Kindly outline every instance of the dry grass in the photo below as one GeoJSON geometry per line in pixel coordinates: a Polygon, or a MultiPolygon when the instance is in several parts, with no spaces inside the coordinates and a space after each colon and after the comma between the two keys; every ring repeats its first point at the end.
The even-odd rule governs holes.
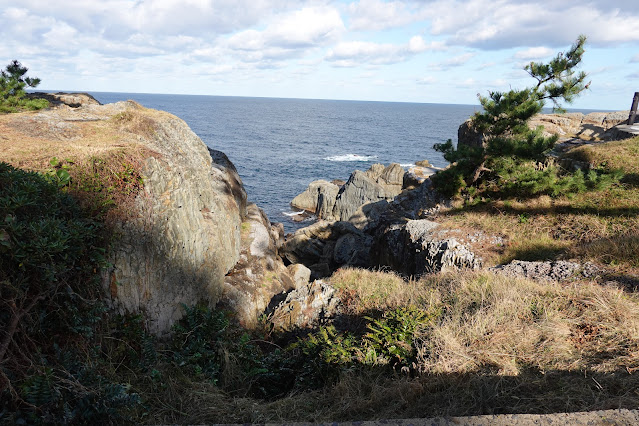
{"type": "Polygon", "coordinates": [[[639,162],[633,159],[639,158],[639,138],[631,138],[633,139],[596,144],[585,145],[571,150],[566,156],[570,158],[588,163],[595,167],[605,167],[611,169],[623,169],[630,173],[639,173],[639,162]]]}
{"type": "Polygon", "coordinates": [[[504,237],[506,244],[502,247],[487,246],[483,247],[469,243],[489,264],[504,263],[514,259],[529,260],[577,259],[592,261],[635,274],[639,273],[637,261],[637,236],[636,231],[639,227],[639,137],[627,140],[587,145],[569,151],[566,156],[609,170],[622,170],[625,176],[620,183],[603,190],[591,191],[571,196],[552,198],[545,196],[527,199],[516,199],[492,201],[484,205],[469,207],[461,205],[443,212],[435,219],[445,227],[463,229],[468,234],[479,231],[504,237]]]}
{"type": "Polygon", "coordinates": [[[371,311],[381,311],[393,309],[402,306],[414,305],[422,299],[428,292],[421,283],[412,280],[407,282],[395,272],[373,271],[362,269],[345,267],[336,271],[330,279],[331,284],[340,291],[340,297],[343,301],[349,315],[359,315],[371,311]]]}
{"type": "Polygon", "coordinates": [[[567,284],[535,282],[523,279],[517,280],[484,272],[460,272],[426,277],[418,282],[402,282],[395,274],[346,268],[335,273],[329,280],[343,292],[351,296],[350,312],[365,312],[371,309],[386,309],[409,304],[442,313],[434,324],[420,336],[414,375],[375,368],[345,370],[336,383],[319,391],[296,392],[277,400],[267,401],[229,395],[210,384],[195,382],[177,372],[165,376],[161,387],[147,379],[143,388],[150,408],[149,423],[205,423],[322,422],[509,413],[545,413],[617,408],[637,408],[639,400],[639,294],[625,292],[621,289],[585,281],[567,284]]]}

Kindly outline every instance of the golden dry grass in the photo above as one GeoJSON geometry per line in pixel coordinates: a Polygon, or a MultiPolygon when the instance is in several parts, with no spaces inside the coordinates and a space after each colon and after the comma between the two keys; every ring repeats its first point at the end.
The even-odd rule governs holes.
{"type": "Polygon", "coordinates": [[[0,115],[0,160],[19,168],[53,174],[61,166],[70,173],[71,179],[67,189],[77,197],[86,208],[109,223],[115,220],[122,220],[133,214],[132,201],[142,186],[141,173],[145,159],[152,156],[159,157],[158,153],[151,150],[146,142],[154,137],[157,119],[169,113],[147,109],[130,100],[124,106],[108,105],[95,110],[90,108],[75,110],[63,107],[53,110],[0,115]],[[55,167],[51,162],[55,157],[58,163],[55,167]]]}
{"type": "Polygon", "coordinates": [[[17,167],[31,170],[42,171],[49,169],[51,158],[67,159],[77,163],[93,158],[107,157],[110,152],[133,151],[141,147],[140,137],[152,137],[155,125],[154,117],[167,113],[144,108],[133,102],[128,102],[126,111],[110,114],[108,112],[100,113],[99,118],[90,117],[85,119],[71,111],[63,109],[41,112],[28,112],[13,114],[0,115],[0,159],[17,167]]]}
{"type": "Polygon", "coordinates": [[[148,423],[173,423],[322,422],[509,413],[545,413],[617,408],[637,408],[639,401],[639,295],[585,280],[566,284],[515,279],[486,272],[461,272],[433,275],[416,282],[405,282],[393,274],[344,267],[330,278],[330,282],[350,297],[349,313],[411,305],[440,314],[439,319],[419,336],[415,374],[390,373],[385,369],[350,369],[343,372],[337,382],[320,390],[296,392],[272,401],[233,396],[210,384],[196,382],[175,372],[165,378],[163,387],[149,381],[143,387],[150,411],[148,423]]]}

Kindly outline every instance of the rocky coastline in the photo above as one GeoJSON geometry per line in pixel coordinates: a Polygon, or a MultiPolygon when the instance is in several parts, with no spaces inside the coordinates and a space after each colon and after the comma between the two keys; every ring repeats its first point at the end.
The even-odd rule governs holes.
{"type": "MultiPolygon", "coordinates": [[[[271,223],[262,210],[250,201],[234,166],[223,153],[209,148],[178,118],[167,113],[146,109],[131,101],[102,105],[86,94],[47,94],[55,108],[37,113],[4,118],[0,125],[20,136],[42,141],[53,140],[72,141],[99,128],[118,127],[118,146],[145,153],[141,165],[144,188],[136,197],[128,214],[116,223],[117,235],[110,252],[110,266],[103,276],[105,292],[112,306],[123,312],[145,314],[147,328],[156,335],[166,335],[183,313],[182,306],[200,303],[223,305],[234,312],[243,327],[255,327],[260,317],[267,316],[280,328],[302,327],[332,316],[340,304],[335,291],[325,279],[338,269],[346,266],[392,270],[408,277],[461,268],[479,269],[484,266],[483,259],[473,251],[473,241],[497,245],[504,243],[499,235],[464,235],[457,230],[444,228],[435,221],[436,213],[449,204],[431,188],[429,176],[437,172],[426,160],[406,172],[397,164],[375,164],[365,171],[355,170],[346,181],[314,181],[291,202],[292,207],[317,216],[318,222],[285,236],[282,225],[271,223]],[[34,121],[49,126],[50,134],[36,134],[34,121]]],[[[553,124],[548,130],[563,135],[584,135],[587,129],[592,138],[614,137],[614,124],[621,122],[624,112],[614,114],[594,115],[541,116],[533,123],[553,124]]],[[[460,143],[474,144],[481,138],[464,123],[460,128],[460,143]]],[[[502,270],[525,275],[531,268],[520,265],[502,270]]]]}

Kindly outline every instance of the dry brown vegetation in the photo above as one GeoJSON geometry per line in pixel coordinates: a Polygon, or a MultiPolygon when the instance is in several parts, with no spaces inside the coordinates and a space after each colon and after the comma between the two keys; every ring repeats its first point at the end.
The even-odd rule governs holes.
{"type": "Polygon", "coordinates": [[[423,310],[440,312],[439,319],[419,335],[417,359],[412,373],[374,368],[344,370],[335,384],[316,391],[295,392],[272,402],[223,393],[218,387],[190,379],[177,373],[166,380],[164,387],[153,386],[146,395],[152,408],[149,422],[156,423],[335,421],[422,417],[446,415],[455,416],[501,413],[546,413],[618,408],[636,408],[639,403],[639,296],[614,286],[604,286],[592,281],[561,283],[513,279],[485,272],[461,272],[429,276],[419,281],[406,282],[396,275],[383,272],[346,268],[335,273],[330,280],[347,300],[347,313],[351,318],[373,311],[411,305],[423,310]]]}
{"type": "Polygon", "coordinates": [[[142,187],[141,172],[145,158],[160,155],[145,146],[142,138],[151,139],[155,134],[155,117],[166,113],[147,109],[129,100],[126,109],[107,119],[108,112],[96,117],[89,111],[79,116],[76,112],[65,107],[38,113],[25,112],[16,114],[0,115],[0,160],[19,168],[52,174],[62,168],[70,173],[71,179],[66,188],[81,201],[83,206],[98,215],[105,214],[107,222],[130,215],[133,197],[142,187]]]}
{"type": "MultiPolygon", "coordinates": [[[[440,214],[436,220],[446,227],[463,229],[469,233],[480,231],[505,237],[506,244],[502,247],[491,246],[483,249],[482,255],[488,264],[504,263],[513,259],[530,260],[574,259],[589,260],[616,271],[635,275],[639,274],[639,266],[637,262],[639,251],[639,179],[637,173],[639,169],[639,137],[628,140],[589,145],[570,151],[567,155],[609,170],[622,170],[624,174],[621,182],[606,189],[555,198],[544,196],[533,198],[490,201],[478,206],[458,206],[440,214]]],[[[482,247],[474,247],[481,252],[482,247]]]]}

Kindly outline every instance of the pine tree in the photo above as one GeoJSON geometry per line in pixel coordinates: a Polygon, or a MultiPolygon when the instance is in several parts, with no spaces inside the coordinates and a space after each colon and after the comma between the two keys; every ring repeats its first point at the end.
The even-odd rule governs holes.
{"type": "Polygon", "coordinates": [[[532,62],[523,68],[538,82],[535,86],[519,90],[511,90],[507,92],[490,91],[488,96],[477,95],[484,111],[475,113],[470,124],[483,135],[483,144],[479,147],[461,146],[456,150],[450,140],[444,144],[436,144],[434,148],[443,153],[445,158],[454,165],[434,178],[435,185],[441,192],[451,195],[464,189],[473,194],[491,187],[493,192],[506,188],[524,191],[528,188],[535,188],[535,192],[544,192],[543,187],[529,181],[537,176],[541,179],[548,177],[542,174],[529,173],[526,168],[534,168],[536,163],[544,161],[544,153],[555,145],[557,137],[544,137],[540,129],[530,129],[527,124],[532,117],[541,111],[548,100],[553,103],[553,111],[562,111],[561,102],[571,103],[590,83],[586,84],[587,73],[575,71],[582,59],[586,37],[581,35],[568,51],[559,53],[548,63],[532,62]],[[527,180],[518,183],[512,180],[526,174],[527,180]]]}
{"type": "Polygon", "coordinates": [[[41,100],[31,100],[27,99],[25,89],[27,87],[35,88],[42,81],[38,78],[25,77],[28,69],[22,65],[19,61],[15,60],[8,64],[5,70],[0,71],[0,112],[15,112],[22,108],[27,109],[40,109],[48,106],[48,102],[41,100]]]}

